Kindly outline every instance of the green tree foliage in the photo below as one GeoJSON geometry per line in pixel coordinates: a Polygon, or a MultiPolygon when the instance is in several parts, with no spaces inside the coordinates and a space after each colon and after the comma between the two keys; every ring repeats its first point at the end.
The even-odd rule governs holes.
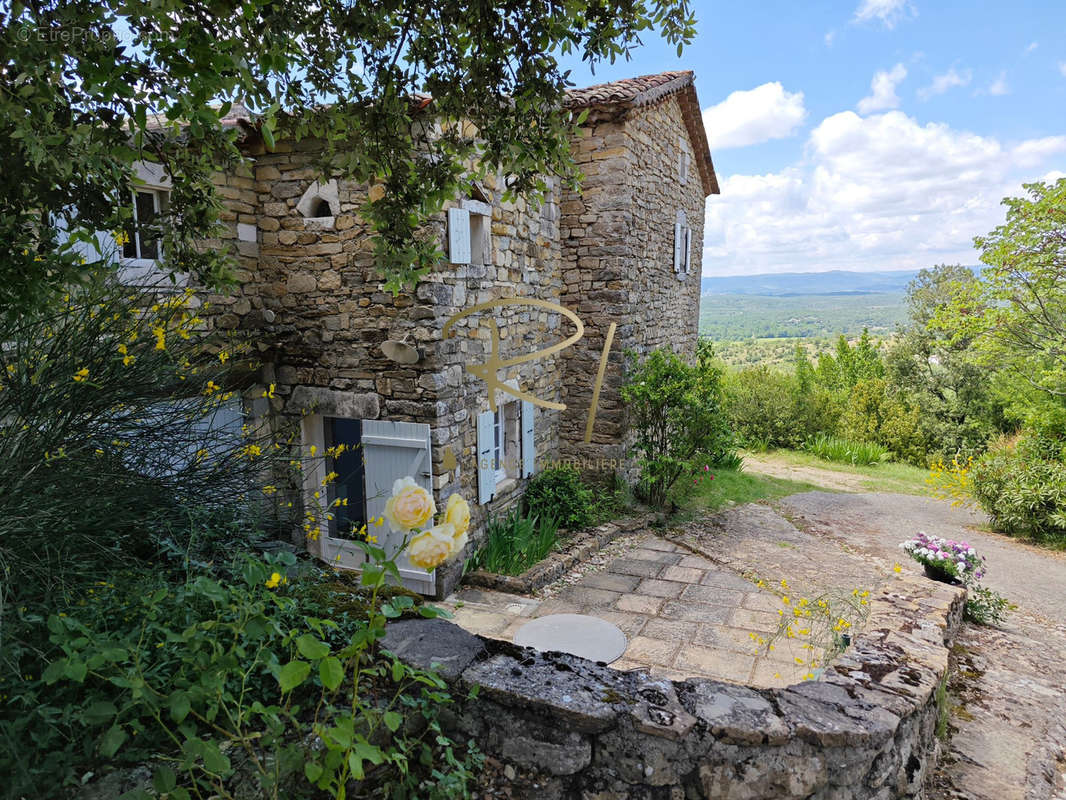
{"type": "Polygon", "coordinates": [[[926,442],[921,429],[918,409],[905,403],[898,392],[894,391],[884,378],[870,378],[859,382],[853,387],[847,399],[847,405],[840,421],[841,434],[849,439],[880,444],[889,449],[896,459],[926,466],[926,442]]]}
{"type": "Polygon", "coordinates": [[[999,442],[974,463],[969,474],[972,496],[990,517],[995,528],[1008,533],[1044,538],[1066,538],[1066,465],[1061,440],[1030,432],[1015,440],[999,442]]]}
{"type": "Polygon", "coordinates": [[[886,357],[888,383],[901,391],[920,412],[920,425],[936,457],[949,459],[956,455],[976,452],[983,448],[988,439],[1003,428],[1002,414],[995,396],[995,382],[989,379],[989,369],[974,357],[972,336],[954,336],[932,323],[940,312],[948,307],[955,293],[972,291],[978,279],[970,269],[957,265],[939,265],[929,270],[922,270],[908,289],[909,321],[898,333],[886,357]]]}
{"type": "Polygon", "coordinates": [[[418,235],[419,226],[469,178],[465,166],[474,158],[509,175],[509,193],[539,194],[546,174],[576,178],[568,142],[574,120],[562,103],[568,77],[556,58],[575,54],[592,63],[624,57],[653,29],[680,50],[694,36],[695,22],[687,0],[653,0],[649,2],[496,3],[441,0],[434,2],[297,2],[293,0],[176,0],[151,4],[121,0],[13,2],[0,10],[0,252],[0,308],[10,312],[36,306],[86,272],[84,244],[95,231],[120,231],[131,221],[126,202],[137,160],[159,162],[175,181],[169,212],[160,224],[168,269],[195,273],[211,284],[225,283],[231,272],[223,255],[194,246],[218,225],[220,207],[209,176],[242,160],[239,136],[258,138],[269,151],[279,137],[314,138],[325,146],[319,171],[361,182],[380,180],[386,192],[359,212],[376,228],[376,260],[393,292],[409,285],[438,262],[437,244],[418,235]],[[255,115],[249,127],[223,123],[237,101],[255,115]],[[427,108],[417,92],[433,96],[427,108]]]}
{"type": "Polygon", "coordinates": [[[974,238],[985,266],[978,281],[956,285],[951,303],[937,312],[932,323],[958,341],[970,340],[981,365],[1006,372],[1011,387],[1009,412],[1029,427],[1050,431],[1066,431],[1066,177],[1050,184],[1042,182],[1025,184],[1026,196],[1005,199],[1006,221],[986,236],[974,238]]]}
{"type": "Polygon", "coordinates": [[[654,506],[665,506],[672,489],[683,476],[688,475],[708,464],[715,464],[732,455],[732,436],[723,406],[720,369],[713,364],[713,349],[706,343],[700,343],[694,364],[688,364],[672,351],[663,349],[653,351],[640,361],[631,352],[629,375],[621,393],[635,437],[634,450],[639,462],[641,473],[638,489],[645,499],[654,506]]]}

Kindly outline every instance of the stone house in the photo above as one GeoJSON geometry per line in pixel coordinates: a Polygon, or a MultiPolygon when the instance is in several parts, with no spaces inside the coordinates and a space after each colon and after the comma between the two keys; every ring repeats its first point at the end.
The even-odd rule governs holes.
{"type": "MultiPolygon", "coordinates": [[[[239,285],[231,295],[209,295],[209,325],[251,332],[264,364],[259,387],[246,393],[245,413],[286,441],[297,434],[306,452],[344,443],[361,447],[307,471],[305,493],[309,499],[327,471],[341,474],[329,491],[348,499],[348,520],[321,521],[321,534],[308,545],[325,560],[355,568],[360,555],[343,528],[380,515],[394,478],[410,475],[435,493],[439,508],[451,493],[460,492],[473,506],[471,548],[478,542],[486,516],[499,514],[519,500],[526,478],[558,460],[571,460],[586,472],[611,472],[620,467],[627,447],[620,391],[626,349],[641,352],[664,345],[689,354],[696,344],[705,197],[719,192],[691,71],[636,78],[570,91],[567,103],[590,112],[572,148],[585,178],[579,192],[562,192],[556,183],[541,206],[502,202],[500,178],[489,176],[433,222],[449,260],[408,294],[394,295],[381,289],[367,227],[356,212],[372,189],[339,181],[317,184],[312,166],[316,143],[278,141],[273,151],[253,150],[251,171],[219,177],[229,235],[208,244],[236,251],[239,285]],[[488,361],[498,340],[498,386],[470,369],[488,361]],[[587,431],[600,359],[606,359],[594,425],[587,431]],[[564,349],[536,354],[574,336],[582,324],[583,336],[564,349]]],[[[461,560],[429,575],[406,563],[401,571],[408,586],[429,595],[443,596],[460,578],[461,560]]],[[[137,191],[137,208],[148,214],[165,206],[167,185],[148,179],[137,191]]],[[[132,268],[152,265],[136,236],[124,255],[132,268]]]]}

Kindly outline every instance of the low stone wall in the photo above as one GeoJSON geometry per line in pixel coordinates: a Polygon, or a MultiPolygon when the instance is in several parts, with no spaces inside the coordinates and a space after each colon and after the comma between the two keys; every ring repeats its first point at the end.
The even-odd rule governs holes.
{"type": "Polygon", "coordinates": [[[463,582],[470,585],[516,594],[531,594],[568,572],[591,555],[617,538],[647,527],[654,514],[646,515],[618,520],[589,529],[573,532],[567,546],[562,550],[551,554],[519,575],[512,576],[481,570],[474,570],[463,576],[463,582]]]}
{"type": "Polygon", "coordinates": [[[462,701],[451,724],[493,757],[537,775],[536,788],[524,793],[516,785],[511,797],[621,800],[625,798],[745,800],[884,800],[921,797],[924,776],[936,757],[937,686],[947,674],[949,646],[961,621],[965,595],[961,589],[917,578],[901,577],[872,599],[869,623],[846,654],[834,661],[821,681],[761,690],[704,679],[676,682],[654,679],[640,672],[621,672],[573,656],[541,653],[474,636],[443,620],[412,620],[390,624],[384,646],[410,663],[425,667],[435,664],[460,698],[473,686],[481,687],[476,700],[462,701]]]}

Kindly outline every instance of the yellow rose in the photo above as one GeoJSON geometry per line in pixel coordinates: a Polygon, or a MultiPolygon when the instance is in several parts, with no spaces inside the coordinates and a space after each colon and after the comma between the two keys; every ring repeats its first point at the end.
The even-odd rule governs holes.
{"type": "Polygon", "coordinates": [[[454,525],[456,531],[456,535],[463,535],[468,531],[470,522],[470,507],[467,501],[458,494],[452,494],[448,499],[445,512],[445,521],[454,525]]]}
{"type": "Polygon", "coordinates": [[[435,526],[416,536],[409,543],[407,549],[408,560],[415,566],[427,570],[431,570],[438,566],[451,556],[455,537],[454,527],[447,522],[440,525],[435,526]]]}
{"type": "Polygon", "coordinates": [[[448,560],[451,560],[457,556],[463,551],[468,541],[468,533],[464,530],[462,533],[456,532],[453,536],[451,549],[448,556],[448,560]]]}
{"type": "Polygon", "coordinates": [[[436,512],[436,507],[431,494],[416,484],[413,478],[408,477],[395,480],[392,496],[387,500],[384,515],[393,531],[407,532],[416,528],[421,528],[431,521],[436,512]]]}

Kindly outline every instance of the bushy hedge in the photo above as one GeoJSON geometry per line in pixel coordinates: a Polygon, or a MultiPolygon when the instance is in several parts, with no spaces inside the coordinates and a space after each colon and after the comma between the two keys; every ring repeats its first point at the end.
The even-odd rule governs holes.
{"type": "Polygon", "coordinates": [[[662,506],[666,504],[671,491],[683,475],[730,459],[733,454],[733,436],[723,404],[720,369],[713,362],[713,352],[708,344],[700,344],[693,364],[689,364],[671,350],[657,349],[642,359],[630,352],[629,374],[621,392],[635,437],[634,450],[642,472],[636,490],[652,506],[662,506]]]}
{"type": "Polygon", "coordinates": [[[1013,441],[1001,442],[975,461],[969,473],[970,491],[983,510],[988,513],[995,528],[1010,534],[1032,536],[1036,538],[1066,538],[1066,464],[1060,459],[1062,442],[1057,439],[1030,434],[1013,441]]]}
{"type": "Polygon", "coordinates": [[[593,491],[585,485],[576,469],[570,466],[552,467],[536,474],[530,479],[524,495],[524,499],[527,515],[541,519],[554,519],[559,527],[568,530],[577,530],[587,526],[593,521],[593,491]]]}

